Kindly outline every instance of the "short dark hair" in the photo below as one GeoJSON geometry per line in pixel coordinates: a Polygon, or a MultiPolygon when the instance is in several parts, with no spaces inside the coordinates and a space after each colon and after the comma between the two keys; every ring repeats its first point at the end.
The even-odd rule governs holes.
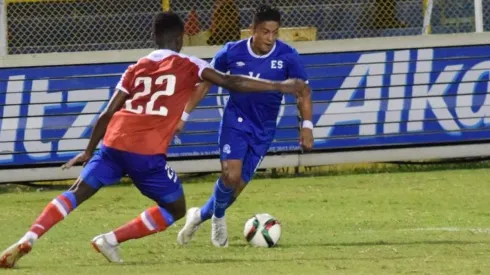
{"type": "Polygon", "coordinates": [[[161,38],[165,37],[166,39],[170,38],[174,38],[180,35],[184,32],[184,24],[181,18],[176,14],[172,12],[160,12],[155,15],[153,22],[153,33],[157,38],[161,38]]]}
{"type": "Polygon", "coordinates": [[[277,9],[265,4],[263,4],[256,8],[253,21],[255,26],[256,25],[266,21],[274,21],[280,23],[281,23],[281,15],[278,9],[277,9]]]}

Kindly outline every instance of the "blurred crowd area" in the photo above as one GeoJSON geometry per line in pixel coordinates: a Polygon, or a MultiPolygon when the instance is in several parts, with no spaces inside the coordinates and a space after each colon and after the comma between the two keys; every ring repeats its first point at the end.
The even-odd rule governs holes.
{"type": "MultiPolygon", "coordinates": [[[[58,52],[71,52],[152,48],[150,29],[153,13],[169,8],[182,16],[186,23],[186,46],[220,45],[226,42],[248,37],[255,7],[264,2],[279,8],[283,16],[280,38],[287,41],[303,41],[417,35],[422,34],[425,0],[270,0],[192,0],[188,1],[160,0],[6,0],[8,54],[24,54],[58,52]]],[[[474,18],[474,0],[435,0],[432,13],[431,34],[470,32],[475,31],[474,18]]],[[[490,30],[490,0],[483,0],[485,30],[490,30]]]]}

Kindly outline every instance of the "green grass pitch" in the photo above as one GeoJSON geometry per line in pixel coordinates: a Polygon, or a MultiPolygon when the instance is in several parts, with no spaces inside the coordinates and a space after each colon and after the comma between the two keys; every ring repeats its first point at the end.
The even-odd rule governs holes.
{"type": "MultiPolygon", "coordinates": [[[[164,232],[143,239],[130,241],[121,246],[121,255],[126,263],[120,265],[110,264],[90,247],[90,239],[100,233],[108,231],[134,218],[153,203],[128,184],[102,190],[36,243],[32,252],[20,261],[15,270],[0,270],[1,274],[234,274],[490,274],[490,169],[460,169],[443,171],[399,172],[270,179],[256,179],[246,189],[235,205],[227,212],[230,240],[230,247],[223,249],[214,248],[210,242],[210,222],[205,223],[192,243],[184,248],[176,244],[176,236],[183,223],[183,219],[164,232]],[[279,245],[274,248],[254,248],[247,245],[242,234],[244,223],[253,213],[269,212],[281,221],[283,232],[279,245]]],[[[0,195],[0,249],[4,249],[20,237],[44,207],[60,190],[37,192],[2,188],[0,195]]],[[[204,182],[184,184],[188,207],[202,205],[211,193],[213,184],[211,178],[204,182]]]]}

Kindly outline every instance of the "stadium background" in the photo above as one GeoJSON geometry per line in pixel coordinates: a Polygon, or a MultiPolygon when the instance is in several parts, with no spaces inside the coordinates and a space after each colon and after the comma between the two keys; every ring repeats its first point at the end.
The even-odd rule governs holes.
{"type": "MultiPolygon", "coordinates": [[[[217,45],[229,40],[235,40],[246,36],[253,14],[253,9],[263,0],[208,0],[198,1],[146,0],[5,0],[6,10],[9,54],[23,54],[57,52],[68,52],[152,48],[149,29],[154,12],[169,9],[176,12],[187,20],[187,46],[217,45]]],[[[429,0],[306,0],[302,1],[288,0],[273,0],[267,2],[279,7],[283,14],[283,25],[286,29],[282,31],[281,38],[288,41],[321,40],[376,37],[416,35],[421,33],[424,17],[424,9],[429,0]]],[[[430,33],[437,34],[471,32],[475,31],[473,0],[435,0],[433,5],[430,33]]],[[[484,14],[490,14],[490,0],[483,0],[484,14]]],[[[484,27],[487,31],[490,27],[490,16],[485,16],[484,27]]]]}

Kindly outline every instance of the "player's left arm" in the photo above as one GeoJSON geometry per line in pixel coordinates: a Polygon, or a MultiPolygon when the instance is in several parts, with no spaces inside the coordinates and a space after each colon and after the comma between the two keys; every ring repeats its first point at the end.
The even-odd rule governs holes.
{"type": "MultiPolygon", "coordinates": [[[[302,147],[305,151],[310,151],[313,147],[314,140],[313,139],[312,107],[312,102],[311,95],[312,91],[309,85],[305,85],[305,88],[298,94],[297,99],[297,105],[302,122],[301,124],[300,143],[302,147]]],[[[304,65],[301,62],[299,54],[295,51],[289,56],[288,65],[288,78],[298,78],[303,80],[308,84],[307,76],[304,65]]]]}
{"type": "Polygon", "coordinates": [[[194,91],[191,96],[185,107],[184,111],[182,114],[181,119],[177,125],[176,128],[176,134],[180,133],[184,130],[185,124],[189,117],[191,112],[196,108],[201,100],[206,96],[212,85],[212,83],[205,81],[204,81],[194,88],[194,91]]]}
{"type": "Polygon", "coordinates": [[[311,88],[307,85],[303,91],[298,95],[297,100],[297,104],[301,119],[302,119],[300,139],[300,143],[304,150],[309,151],[313,148],[313,134],[312,111],[311,88]]]}

